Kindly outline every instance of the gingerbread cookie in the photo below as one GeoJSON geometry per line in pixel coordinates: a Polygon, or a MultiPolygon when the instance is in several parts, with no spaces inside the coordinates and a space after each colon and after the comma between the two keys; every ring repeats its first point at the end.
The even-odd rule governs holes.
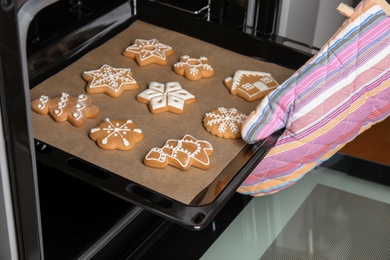
{"type": "Polygon", "coordinates": [[[122,150],[129,150],[133,148],[137,142],[139,142],[143,139],[144,135],[141,129],[137,128],[137,126],[130,120],[122,121],[124,120],[111,120],[106,117],[105,121],[100,124],[96,127],[90,130],[89,135],[91,139],[95,141],[100,148],[108,150],[115,150],[113,149],[122,150]]]}
{"type": "Polygon", "coordinates": [[[206,170],[210,168],[211,166],[210,156],[213,154],[213,148],[209,142],[201,140],[198,140],[190,135],[186,134],[181,140],[176,140],[172,139],[168,140],[162,148],[153,148],[146,156],[143,161],[146,166],[157,168],[164,168],[168,165],[171,165],[179,169],[184,171],[189,169],[191,165],[198,168],[206,170]]]}
{"type": "Polygon", "coordinates": [[[241,128],[243,123],[248,116],[240,112],[234,108],[227,108],[221,107],[216,110],[214,110],[206,114],[203,120],[203,123],[206,130],[212,134],[222,138],[233,139],[241,138],[241,128]]]}
{"type": "Polygon", "coordinates": [[[165,84],[160,83],[156,82],[152,82],[149,84],[149,88],[142,92],[137,96],[137,100],[143,103],[148,104],[151,112],[156,114],[168,111],[178,114],[183,114],[185,106],[192,103],[196,100],[194,96],[187,91],[182,89],[181,85],[177,82],[169,82],[165,84]]]}
{"type": "Polygon", "coordinates": [[[198,80],[202,78],[207,78],[211,77],[214,73],[214,70],[210,63],[206,57],[200,57],[199,59],[193,58],[187,55],[185,55],[181,57],[179,62],[175,63],[173,69],[177,74],[182,75],[186,78],[190,80],[198,80]]]}
{"type": "Polygon", "coordinates": [[[69,121],[73,125],[76,127],[82,126],[85,122],[87,118],[94,118],[98,115],[99,111],[98,107],[92,104],[91,98],[86,95],[82,94],[77,97],[73,97],[66,93],[62,93],[61,97],[59,97],[52,99],[48,97],[43,95],[37,99],[33,100],[31,103],[31,107],[33,111],[41,115],[48,114],[57,122],[69,121]]]}
{"type": "Polygon", "coordinates": [[[231,95],[237,95],[249,102],[258,100],[262,98],[278,86],[278,83],[272,78],[271,74],[263,72],[243,70],[239,70],[235,72],[234,77],[228,77],[224,80],[224,84],[230,91],[231,95]]]}
{"type": "Polygon", "coordinates": [[[91,94],[100,93],[105,93],[113,97],[118,97],[126,90],[133,90],[138,89],[138,85],[136,81],[132,78],[132,74],[131,69],[127,68],[114,68],[109,65],[105,64],[100,69],[96,70],[86,71],[82,74],[82,78],[88,82],[88,84],[86,88],[86,92],[91,94]]]}
{"type": "Polygon", "coordinates": [[[174,51],[170,46],[161,43],[156,39],[146,40],[140,39],[136,39],[133,45],[129,46],[122,54],[126,57],[135,59],[135,60],[139,66],[145,66],[150,64],[167,65],[167,56],[173,55],[174,51]]]}

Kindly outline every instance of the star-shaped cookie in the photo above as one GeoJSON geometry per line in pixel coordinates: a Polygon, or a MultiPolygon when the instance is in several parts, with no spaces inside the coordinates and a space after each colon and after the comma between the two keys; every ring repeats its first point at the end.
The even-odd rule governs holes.
{"type": "Polygon", "coordinates": [[[109,65],[105,64],[100,69],[96,70],[85,71],[82,75],[82,78],[88,82],[88,84],[86,88],[86,92],[91,94],[100,93],[105,93],[113,97],[118,97],[126,90],[133,90],[138,89],[138,85],[136,81],[132,77],[132,73],[131,69],[127,68],[114,68],[109,65]]]}
{"type": "Polygon", "coordinates": [[[206,57],[194,58],[191,57],[187,55],[183,55],[180,59],[179,62],[175,63],[173,69],[177,74],[181,75],[190,80],[198,80],[202,78],[207,78],[211,77],[214,73],[214,70],[209,61],[206,57]]]}
{"type": "Polygon", "coordinates": [[[210,169],[211,165],[210,157],[213,153],[213,149],[212,145],[208,142],[203,140],[198,140],[192,136],[187,133],[183,138],[179,140],[169,139],[162,148],[155,148],[151,149],[149,153],[145,157],[143,161],[146,166],[157,168],[164,168],[168,165],[171,165],[183,171],[188,170],[192,166],[205,170],[210,169]]]}
{"type": "Polygon", "coordinates": [[[239,70],[235,72],[234,77],[228,77],[224,80],[224,84],[230,91],[231,95],[237,95],[249,102],[258,100],[262,98],[278,86],[278,84],[272,77],[270,73],[255,71],[243,70],[239,70]]]}
{"type": "Polygon", "coordinates": [[[84,94],[81,94],[77,97],[73,97],[66,93],[62,93],[61,97],[51,99],[47,96],[43,95],[36,99],[31,102],[31,107],[33,111],[41,115],[48,114],[57,122],[61,122],[68,121],[76,127],[82,126],[85,122],[87,118],[94,118],[98,115],[99,111],[98,107],[92,104],[91,98],[84,94]]]}
{"type": "Polygon", "coordinates": [[[115,150],[113,149],[122,150],[129,150],[133,148],[137,142],[139,142],[143,139],[144,135],[141,129],[140,129],[130,120],[111,120],[106,117],[105,121],[100,124],[96,127],[90,130],[89,135],[91,139],[95,141],[100,148],[108,150],[115,150]]]}
{"type": "Polygon", "coordinates": [[[170,46],[160,43],[157,39],[143,40],[145,39],[136,39],[134,44],[125,49],[122,54],[126,57],[135,59],[135,60],[139,66],[145,66],[150,64],[167,65],[167,56],[173,55],[174,51],[170,46]]]}
{"type": "Polygon", "coordinates": [[[169,111],[178,114],[183,114],[185,106],[192,103],[196,100],[194,96],[186,90],[182,89],[181,85],[177,82],[169,82],[165,84],[160,83],[156,82],[152,82],[149,84],[149,88],[142,92],[137,96],[137,100],[143,103],[148,104],[151,112],[155,114],[164,112],[169,111]]]}

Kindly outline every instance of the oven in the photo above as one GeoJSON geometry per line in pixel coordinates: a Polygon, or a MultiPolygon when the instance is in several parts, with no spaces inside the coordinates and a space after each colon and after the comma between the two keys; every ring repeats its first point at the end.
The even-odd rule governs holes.
{"type": "MultiPolygon", "coordinates": [[[[55,133],[55,129],[42,123],[38,131],[35,124],[36,120],[30,108],[31,96],[36,95],[43,89],[50,93],[59,92],[50,81],[61,82],[60,73],[88,60],[92,52],[98,53],[96,60],[103,59],[101,47],[115,41],[125,33],[141,34],[148,30],[159,33],[157,37],[166,38],[183,48],[188,47],[188,40],[195,39],[204,49],[213,48],[223,51],[240,61],[248,59],[255,64],[262,62],[276,66],[282,79],[305,63],[318,48],[276,34],[282,1],[250,1],[200,0],[196,1],[164,0],[133,1],[117,0],[81,1],[67,0],[53,1],[19,0],[15,1],[1,1],[0,15],[1,115],[1,200],[2,234],[2,256],[9,259],[199,259],[203,254],[251,200],[249,196],[239,194],[234,191],[277,140],[278,132],[255,145],[245,145],[234,151],[212,180],[203,188],[181,202],[182,193],[174,193],[175,186],[156,191],[148,182],[142,183],[143,179],[130,179],[105,166],[84,157],[86,151],[66,147],[41,137],[49,132],[54,139],[61,139],[62,133],[55,133]],[[303,50],[291,47],[291,42],[303,46],[303,50]],[[185,39],[182,45],[174,39],[185,39]]],[[[131,172],[132,165],[127,165],[117,171],[131,172]]]]}

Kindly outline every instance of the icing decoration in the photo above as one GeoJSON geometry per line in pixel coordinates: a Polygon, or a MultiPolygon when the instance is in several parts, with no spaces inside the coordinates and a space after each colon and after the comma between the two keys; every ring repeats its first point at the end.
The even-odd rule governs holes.
{"type": "Polygon", "coordinates": [[[213,151],[212,145],[208,141],[199,140],[188,134],[187,134],[180,140],[169,139],[162,148],[154,148],[148,153],[144,159],[144,164],[151,167],[160,168],[165,168],[169,164],[182,170],[187,170],[191,165],[203,169],[208,169],[211,167],[210,156],[212,155],[213,151]]]}
{"type": "Polygon", "coordinates": [[[202,78],[205,78],[210,77],[214,74],[214,70],[210,63],[206,57],[200,57],[199,59],[193,58],[187,55],[183,55],[180,60],[180,61],[174,64],[174,70],[177,74],[182,75],[184,75],[187,79],[194,80],[198,80],[202,78]]]}
{"type": "Polygon", "coordinates": [[[82,94],[77,97],[72,97],[67,93],[63,92],[60,97],[55,98],[51,99],[44,95],[43,95],[36,99],[31,102],[31,109],[41,115],[48,114],[57,122],[62,122],[67,120],[75,126],[79,127],[85,122],[87,118],[95,118],[99,112],[99,107],[92,105],[92,100],[86,95],[82,94]]]}
{"type": "Polygon", "coordinates": [[[46,104],[47,104],[49,100],[48,96],[43,95],[39,97],[38,102],[36,106],[37,109],[42,110],[46,109],[47,108],[46,104]]]}
{"type": "Polygon", "coordinates": [[[132,120],[123,121],[117,120],[111,120],[108,118],[106,118],[103,123],[102,123],[96,127],[91,129],[89,135],[92,140],[96,141],[97,145],[103,149],[108,149],[129,150],[133,148],[135,144],[143,139],[143,134],[142,130],[135,125],[132,120]]]}
{"type": "Polygon", "coordinates": [[[227,77],[224,81],[224,85],[229,89],[231,94],[239,96],[245,100],[250,102],[255,101],[263,97],[278,86],[278,84],[272,77],[270,73],[261,72],[255,71],[243,70],[239,70],[235,72],[234,77],[227,77]]]}
{"type": "Polygon", "coordinates": [[[173,55],[173,51],[171,47],[167,45],[161,43],[156,39],[145,40],[141,39],[136,39],[134,44],[128,47],[123,53],[124,56],[131,58],[135,58],[138,64],[141,66],[147,65],[152,63],[156,63],[162,65],[167,65],[167,56],[173,55]]]}
{"type": "Polygon", "coordinates": [[[227,138],[232,138],[232,139],[241,137],[240,133],[242,124],[243,124],[247,117],[246,115],[240,112],[234,108],[227,108],[221,107],[216,110],[214,110],[206,114],[203,121],[206,129],[211,133],[220,137],[227,138]]]}
{"type": "Polygon", "coordinates": [[[149,88],[142,92],[137,96],[137,100],[143,103],[148,103],[150,109],[152,113],[159,113],[167,111],[173,112],[179,114],[184,113],[184,109],[185,105],[193,103],[195,101],[195,97],[190,93],[182,88],[178,82],[169,82],[165,84],[160,83],[156,82],[152,82],[149,84],[149,88]]]}
{"type": "Polygon", "coordinates": [[[86,89],[87,93],[106,93],[113,97],[117,97],[121,95],[124,90],[133,90],[138,89],[138,85],[136,81],[132,78],[132,74],[131,69],[127,68],[114,68],[109,65],[105,64],[101,68],[97,70],[85,71],[82,76],[85,80],[89,83],[86,89]]]}

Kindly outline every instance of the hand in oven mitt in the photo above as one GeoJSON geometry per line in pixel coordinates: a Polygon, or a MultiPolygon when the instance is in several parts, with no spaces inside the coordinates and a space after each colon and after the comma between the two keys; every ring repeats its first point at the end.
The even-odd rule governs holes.
{"type": "Polygon", "coordinates": [[[243,126],[242,131],[242,138],[249,143],[254,143],[265,138],[277,130],[286,129],[266,156],[256,167],[238,189],[238,192],[255,196],[259,196],[276,192],[293,184],[301,178],[309,171],[329,158],[355,137],[369,128],[374,124],[383,120],[390,114],[390,7],[385,0],[362,0],[355,9],[340,4],[339,10],[349,17],[343,25],[318,53],[275,90],[267,95],[249,116],[243,126]]]}

